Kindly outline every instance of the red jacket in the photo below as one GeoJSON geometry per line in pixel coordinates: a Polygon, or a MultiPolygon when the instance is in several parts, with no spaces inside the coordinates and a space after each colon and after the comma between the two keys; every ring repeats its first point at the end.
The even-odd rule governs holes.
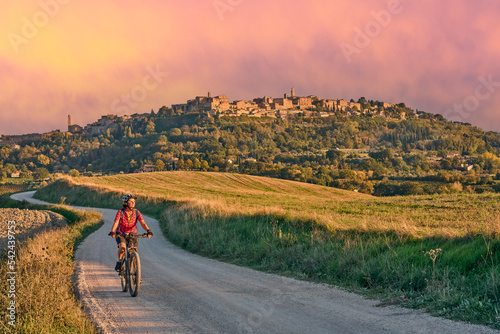
{"type": "Polygon", "coordinates": [[[119,224],[117,229],[117,233],[125,234],[130,233],[137,233],[137,222],[140,221],[144,221],[144,220],[140,212],[136,208],[132,212],[128,212],[123,208],[116,213],[115,221],[119,219],[119,224]]]}

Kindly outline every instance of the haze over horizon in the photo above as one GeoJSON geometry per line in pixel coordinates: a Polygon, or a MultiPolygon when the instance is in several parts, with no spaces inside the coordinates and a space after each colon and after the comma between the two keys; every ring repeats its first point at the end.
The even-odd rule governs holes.
{"type": "Polygon", "coordinates": [[[373,0],[331,1],[196,0],[172,1],[148,0],[141,2],[126,0],[119,3],[85,2],[66,0],[29,0],[21,2],[4,3],[0,21],[0,134],[40,133],[58,129],[66,131],[68,113],[74,122],[83,126],[107,114],[121,115],[157,111],[161,106],[179,103],[211,91],[213,95],[226,95],[230,101],[266,96],[281,97],[294,87],[298,96],[317,95],[324,98],[366,99],[406,104],[410,108],[443,115],[450,120],[466,122],[486,130],[500,131],[500,44],[498,40],[500,3],[490,0],[478,2],[452,1],[373,0]]]}

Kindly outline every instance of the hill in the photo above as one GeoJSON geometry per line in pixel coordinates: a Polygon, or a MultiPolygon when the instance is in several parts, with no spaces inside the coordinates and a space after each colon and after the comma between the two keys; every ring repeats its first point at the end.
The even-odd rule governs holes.
{"type": "Polygon", "coordinates": [[[485,132],[469,125],[448,122],[443,117],[422,112],[414,113],[403,105],[398,105],[394,115],[390,117],[368,114],[349,116],[341,112],[332,112],[328,117],[294,114],[286,119],[259,117],[212,115],[202,112],[184,113],[163,108],[156,113],[122,121],[118,118],[108,118],[113,125],[104,132],[91,135],[56,132],[45,134],[39,139],[14,145],[3,145],[0,149],[0,179],[11,181],[13,177],[26,180],[43,180],[51,173],[97,175],[162,170],[186,170],[219,171],[266,176],[318,184],[382,196],[390,195],[495,192],[500,190],[498,179],[500,166],[500,134],[492,132],[485,132]],[[395,116],[405,114],[404,120],[395,116]]]}

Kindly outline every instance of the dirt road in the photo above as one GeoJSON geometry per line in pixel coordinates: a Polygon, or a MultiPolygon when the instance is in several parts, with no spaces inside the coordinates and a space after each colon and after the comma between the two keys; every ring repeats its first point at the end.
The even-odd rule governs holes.
{"type": "MultiPolygon", "coordinates": [[[[134,298],[120,290],[120,281],[113,269],[116,259],[116,242],[107,235],[117,210],[96,209],[103,214],[105,225],[81,244],[76,253],[78,284],[81,300],[103,332],[108,333],[343,333],[454,333],[499,333],[492,329],[455,322],[430,316],[421,312],[393,306],[377,307],[379,303],[333,287],[289,279],[211,260],[189,253],[171,244],[162,237],[157,220],[144,217],[155,234],[150,240],[141,238],[139,248],[143,273],[143,283],[138,297],[134,298]]],[[[13,198],[31,200],[32,192],[14,195],[13,198]]]]}

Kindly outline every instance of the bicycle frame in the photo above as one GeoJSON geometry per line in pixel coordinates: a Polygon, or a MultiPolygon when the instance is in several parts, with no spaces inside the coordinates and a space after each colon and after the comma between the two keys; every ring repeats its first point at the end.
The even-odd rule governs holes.
{"type": "Polygon", "coordinates": [[[140,260],[138,252],[137,253],[138,242],[134,242],[137,246],[133,245],[133,242],[134,238],[143,238],[148,237],[147,232],[141,235],[131,234],[117,234],[118,236],[122,236],[125,240],[126,249],[121,268],[119,272],[119,276],[121,280],[122,290],[125,292],[129,290],[131,296],[135,298],[138,294],[141,282],[141,273],[140,260]]]}

